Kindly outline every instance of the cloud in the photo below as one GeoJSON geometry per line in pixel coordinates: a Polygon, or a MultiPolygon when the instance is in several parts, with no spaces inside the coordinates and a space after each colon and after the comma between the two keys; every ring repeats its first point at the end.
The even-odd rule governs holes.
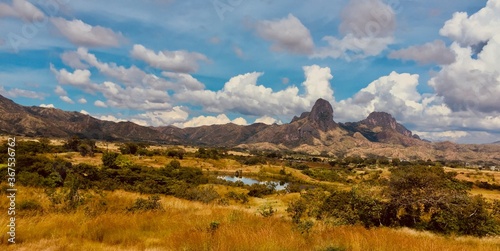
{"type": "MultiPolygon", "coordinates": [[[[127,68],[123,66],[120,66],[115,63],[106,63],[99,61],[95,55],[91,53],[90,54],[86,48],[79,47],[76,52],[66,52],[61,56],[64,58],[71,64],[76,65],[82,64],[88,66],[89,65],[98,69],[100,73],[118,80],[126,86],[136,87],[140,87],[148,89],[156,89],[160,90],[171,89],[173,90],[190,88],[190,86],[185,86],[174,78],[173,81],[168,81],[153,74],[148,74],[134,65],[127,68]]],[[[193,84],[192,82],[187,84],[193,84]]]]}
{"type": "Polygon", "coordinates": [[[5,17],[15,17],[31,23],[44,21],[42,19],[46,18],[42,11],[41,11],[35,6],[26,0],[12,0],[12,6],[4,3],[0,3],[0,18],[5,17]]]}
{"type": "Polygon", "coordinates": [[[176,87],[172,87],[172,89],[179,90],[200,90],[204,88],[206,86],[199,81],[193,77],[189,74],[184,73],[166,72],[162,72],[162,75],[166,77],[170,78],[171,82],[170,83],[176,87]]]}
{"type": "Polygon", "coordinates": [[[421,45],[408,47],[408,48],[395,51],[391,52],[388,57],[393,59],[410,60],[416,61],[420,64],[434,64],[445,65],[453,63],[455,60],[455,56],[454,52],[449,49],[442,40],[437,40],[421,45]]]}
{"type": "Polygon", "coordinates": [[[253,122],[256,123],[262,123],[270,125],[277,123],[275,124],[282,124],[282,122],[276,119],[266,115],[259,118],[258,118],[253,122]]]}
{"type": "Polygon", "coordinates": [[[174,125],[181,128],[190,127],[197,127],[207,125],[218,125],[231,123],[240,124],[246,125],[247,124],[246,120],[242,118],[238,118],[232,121],[224,114],[221,114],[217,116],[201,116],[193,118],[191,120],[181,123],[175,123],[174,125]]]}
{"type": "Polygon", "coordinates": [[[339,27],[340,33],[345,36],[341,38],[330,36],[326,36],[321,39],[329,45],[317,48],[312,57],[317,58],[343,58],[348,60],[365,58],[371,56],[376,56],[386,49],[388,45],[392,44],[394,40],[393,34],[396,26],[396,18],[393,9],[388,5],[379,0],[351,0],[347,6],[343,10],[341,16],[342,21],[339,27]]]}
{"type": "Polygon", "coordinates": [[[85,115],[90,115],[87,111],[83,110],[82,110],[79,112],[85,115]]]}
{"type": "Polygon", "coordinates": [[[200,53],[194,52],[190,52],[182,50],[174,51],[167,51],[167,50],[156,52],[145,47],[139,44],[135,44],[131,52],[132,57],[143,61],[147,63],[152,67],[167,71],[181,72],[186,73],[191,72],[195,72],[199,69],[198,61],[208,61],[208,58],[204,55],[200,53]]]}
{"type": "Polygon", "coordinates": [[[447,21],[440,31],[440,35],[448,37],[456,41],[463,46],[471,46],[486,42],[498,34],[498,27],[500,27],[500,5],[498,0],[489,0],[485,7],[470,16],[464,12],[458,12],[454,13],[452,19],[447,21]]]}
{"type": "Polygon", "coordinates": [[[480,112],[500,112],[500,104],[498,98],[500,95],[500,71],[498,68],[497,60],[500,55],[500,36],[496,36],[488,42],[476,59],[472,57],[473,53],[470,47],[465,48],[461,47],[457,44],[453,44],[451,48],[457,55],[457,59],[455,63],[445,66],[429,81],[429,85],[434,88],[437,94],[443,97],[446,104],[454,111],[466,111],[468,110],[480,112]]]}
{"type": "Polygon", "coordinates": [[[124,39],[121,33],[116,33],[112,30],[101,26],[93,26],[83,22],[82,20],[75,19],[70,21],[59,17],[55,17],[50,19],[53,25],[58,29],[61,34],[74,44],[78,46],[95,47],[115,47],[119,46],[121,40],[125,40],[124,39]]]}
{"type": "Polygon", "coordinates": [[[286,77],[283,77],[282,79],[282,83],[286,85],[287,84],[290,82],[290,79],[286,77]]]}
{"type": "Polygon", "coordinates": [[[103,101],[99,100],[95,101],[94,104],[95,106],[104,108],[108,107],[103,101]]]}
{"type": "Polygon", "coordinates": [[[285,51],[297,54],[311,54],[314,50],[314,43],[309,30],[302,24],[300,20],[290,13],[286,18],[275,20],[266,20],[260,21],[254,26],[259,36],[265,39],[273,42],[271,49],[274,51],[285,51]]]}
{"type": "Polygon", "coordinates": [[[45,108],[54,108],[56,107],[52,104],[40,104],[40,107],[45,108]]]}
{"type": "Polygon", "coordinates": [[[175,106],[170,110],[164,111],[160,111],[148,112],[137,115],[131,117],[131,121],[135,123],[151,126],[165,126],[180,122],[186,121],[189,115],[184,109],[183,107],[179,106],[175,106]]]}
{"type": "Polygon", "coordinates": [[[63,84],[70,85],[82,88],[90,92],[96,90],[96,85],[92,83],[90,79],[91,73],[88,69],[82,70],[78,69],[73,72],[70,72],[65,69],[57,70],[51,63],[50,68],[51,72],[54,74],[59,84],[63,84]]]}
{"type": "Polygon", "coordinates": [[[299,89],[295,86],[290,86],[283,90],[278,91],[274,91],[270,88],[257,84],[257,80],[263,73],[255,72],[243,74],[233,77],[226,83],[222,89],[218,91],[204,90],[176,93],[174,97],[181,101],[190,102],[196,105],[202,105],[206,111],[218,113],[228,112],[235,112],[247,115],[254,115],[258,116],[269,115],[295,115],[311,108],[312,104],[319,98],[323,98],[329,100],[333,100],[333,92],[329,82],[333,77],[328,67],[323,68],[316,65],[303,67],[306,79],[302,84],[305,90],[305,94],[299,95],[299,89]]]}
{"type": "Polygon", "coordinates": [[[70,98],[67,96],[60,96],[60,99],[63,101],[67,103],[74,104],[74,101],[70,98]]]}
{"type": "Polygon", "coordinates": [[[86,104],[87,102],[88,101],[84,98],[80,98],[78,101],[78,103],[82,104],[86,104]]]}
{"type": "Polygon", "coordinates": [[[0,94],[7,97],[11,98],[22,97],[34,99],[38,99],[42,100],[45,99],[45,94],[29,90],[22,89],[16,88],[11,88],[7,90],[2,86],[0,86],[0,94]]]}
{"type": "Polygon", "coordinates": [[[67,95],[67,93],[61,86],[57,86],[54,91],[57,95],[63,96],[67,95]]]}
{"type": "Polygon", "coordinates": [[[233,46],[233,51],[238,57],[243,59],[245,56],[244,52],[243,51],[240,47],[236,46],[233,46]]]}
{"type": "Polygon", "coordinates": [[[210,43],[216,45],[220,43],[221,41],[222,40],[218,37],[216,36],[212,37],[209,39],[209,41],[210,43]]]}
{"type": "Polygon", "coordinates": [[[176,106],[169,110],[161,111],[157,111],[141,113],[133,115],[125,116],[119,113],[118,117],[114,115],[110,115],[92,116],[99,119],[116,122],[128,121],[144,126],[155,126],[155,127],[171,125],[172,124],[186,121],[189,115],[185,110],[185,108],[180,106],[176,106]]]}
{"type": "MultiPolygon", "coordinates": [[[[61,55],[61,59],[64,64],[69,66],[74,69],[86,69],[90,66],[82,62],[78,53],[74,51],[69,51],[71,52],[65,52],[62,54],[61,55]]],[[[84,49],[85,51],[87,50],[85,49],[84,49]]]]}
{"type": "Polygon", "coordinates": [[[344,121],[354,121],[366,118],[369,113],[375,111],[382,111],[387,112],[399,118],[420,114],[423,109],[422,100],[423,98],[416,88],[419,83],[419,75],[404,73],[400,74],[396,72],[392,72],[388,76],[384,76],[372,82],[358,92],[353,97],[340,101],[334,105],[335,117],[339,118],[344,121]]]}
{"type": "Polygon", "coordinates": [[[498,67],[498,58],[500,58],[500,35],[497,31],[500,24],[500,5],[498,1],[488,1],[485,7],[470,16],[464,13],[455,13],[452,18],[446,22],[440,33],[454,39],[455,41],[450,48],[456,55],[456,62],[445,66],[429,81],[429,85],[433,87],[438,96],[442,97],[447,106],[451,108],[454,112],[467,111],[482,113],[483,118],[487,115],[500,116],[500,103],[498,97],[500,97],[500,70],[498,67]],[[473,50],[479,43],[483,48],[478,52],[473,50]]]}
{"type": "Polygon", "coordinates": [[[96,117],[96,118],[101,120],[115,122],[125,122],[126,120],[121,119],[114,117],[116,116],[110,115],[102,115],[104,116],[96,117]]]}
{"type": "Polygon", "coordinates": [[[79,70],[78,69],[71,73],[64,69],[57,71],[52,67],[58,81],[69,83],[85,90],[90,90],[102,93],[106,99],[106,104],[112,107],[116,107],[140,110],[156,111],[170,109],[171,107],[171,100],[167,91],[170,90],[186,92],[192,90],[202,90],[205,86],[200,82],[189,74],[185,73],[171,72],[162,72],[162,75],[169,80],[152,74],[147,74],[137,67],[133,65],[127,68],[112,62],[106,63],[99,61],[95,55],[90,53],[84,48],[78,48],[77,52],[66,52],[65,54],[67,59],[71,58],[72,62],[80,62],[96,68],[105,75],[116,79],[119,82],[111,81],[106,81],[101,84],[90,83],[90,69],[79,70]]]}
{"type": "Polygon", "coordinates": [[[140,110],[162,110],[171,108],[169,101],[170,99],[168,93],[164,91],[152,89],[146,89],[138,87],[128,87],[124,88],[114,82],[106,81],[104,83],[99,85],[98,89],[107,99],[107,104],[114,107],[126,108],[140,110]]]}
{"type": "Polygon", "coordinates": [[[244,118],[240,117],[239,117],[235,119],[230,122],[233,123],[237,125],[248,125],[248,123],[244,118]]]}

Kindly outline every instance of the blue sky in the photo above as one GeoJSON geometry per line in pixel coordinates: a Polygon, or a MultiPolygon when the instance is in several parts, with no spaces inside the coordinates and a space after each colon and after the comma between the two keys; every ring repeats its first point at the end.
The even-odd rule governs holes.
{"type": "Polygon", "coordinates": [[[96,1],[58,0],[1,0],[0,6],[0,94],[24,105],[42,106],[85,113],[97,118],[115,121],[128,120],[142,125],[159,126],[172,125],[183,127],[225,123],[250,124],[255,122],[274,123],[288,123],[292,117],[310,109],[317,98],[329,99],[334,108],[334,121],[360,121],[373,111],[386,111],[422,137],[433,140],[449,140],[464,143],[485,143],[500,140],[500,71],[497,66],[500,55],[500,0],[479,1],[353,0],[318,0],[306,1],[268,0],[208,0],[204,1],[154,0],[139,1],[125,0],[96,1]]]}

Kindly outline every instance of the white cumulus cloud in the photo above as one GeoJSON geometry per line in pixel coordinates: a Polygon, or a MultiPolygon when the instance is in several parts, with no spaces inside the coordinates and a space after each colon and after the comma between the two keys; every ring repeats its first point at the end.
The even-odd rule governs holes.
{"type": "Polygon", "coordinates": [[[262,123],[270,125],[277,123],[275,124],[281,124],[282,122],[276,119],[266,115],[261,117],[260,117],[255,120],[254,123],[262,123]]]}
{"type": "Polygon", "coordinates": [[[63,101],[67,103],[74,104],[74,101],[70,98],[67,96],[60,96],[60,99],[63,101]]]}
{"type": "Polygon", "coordinates": [[[396,17],[392,8],[380,0],[351,0],[343,10],[341,16],[342,21],[339,27],[340,32],[345,36],[340,38],[332,36],[325,36],[322,40],[326,42],[327,46],[317,48],[313,56],[317,58],[343,58],[348,60],[357,59],[378,55],[394,42],[394,38],[393,34],[396,26],[396,17]]]}
{"type": "Polygon", "coordinates": [[[311,108],[313,103],[319,98],[323,98],[330,101],[333,101],[333,91],[329,82],[333,77],[329,68],[313,65],[303,67],[306,79],[302,84],[305,90],[305,94],[299,94],[299,89],[295,86],[290,86],[283,90],[275,91],[263,85],[257,83],[258,79],[263,73],[256,72],[248,73],[232,77],[229,81],[225,83],[223,88],[219,91],[203,90],[177,93],[175,96],[178,100],[189,102],[203,106],[205,110],[216,113],[231,112],[235,112],[247,115],[254,115],[258,116],[269,115],[295,115],[311,108]]]}
{"type": "Polygon", "coordinates": [[[104,101],[98,100],[94,102],[94,105],[98,107],[106,108],[107,107],[106,103],[102,102],[104,101]]]}
{"type": "Polygon", "coordinates": [[[307,55],[312,53],[314,49],[314,43],[309,30],[304,26],[300,20],[290,13],[286,18],[275,20],[264,20],[257,23],[255,27],[258,35],[265,39],[273,42],[271,49],[275,51],[285,51],[297,54],[305,54],[307,55]]]}
{"type": "Polygon", "coordinates": [[[167,71],[182,72],[184,73],[197,71],[199,67],[198,62],[201,61],[208,61],[208,58],[204,55],[200,53],[194,52],[190,52],[182,50],[176,51],[166,51],[168,50],[159,51],[158,53],[139,44],[135,44],[131,52],[132,57],[143,61],[147,63],[151,66],[159,69],[167,71]]]}
{"type": "Polygon", "coordinates": [[[236,124],[245,125],[247,124],[245,119],[241,118],[238,118],[232,121],[224,114],[220,114],[217,116],[199,116],[191,119],[191,120],[181,123],[175,123],[174,125],[181,128],[192,127],[197,127],[207,125],[218,125],[232,123],[236,124]]]}
{"type": "Polygon", "coordinates": [[[437,40],[421,45],[413,46],[403,49],[391,52],[388,56],[389,58],[405,60],[412,60],[417,62],[420,64],[434,64],[445,65],[453,63],[455,60],[455,54],[452,50],[448,48],[442,40],[437,40]]]}
{"type": "Polygon", "coordinates": [[[74,44],[79,46],[94,47],[117,47],[120,43],[120,41],[124,39],[121,33],[117,33],[110,29],[100,26],[93,26],[86,23],[81,20],[76,19],[72,20],[67,20],[63,18],[58,17],[54,17],[50,19],[53,25],[58,29],[61,34],[74,44]]]}

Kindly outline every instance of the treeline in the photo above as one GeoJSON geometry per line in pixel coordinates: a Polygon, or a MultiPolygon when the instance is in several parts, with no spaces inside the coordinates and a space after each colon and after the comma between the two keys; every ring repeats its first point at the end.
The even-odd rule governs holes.
{"type": "Polygon", "coordinates": [[[412,167],[396,167],[391,170],[391,176],[387,186],[383,186],[383,191],[379,193],[372,192],[369,188],[354,188],[349,191],[342,191],[333,189],[317,188],[303,192],[301,198],[289,204],[287,211],[295,223],[302,224],[311,218],[340,225],[349,224],[359,224],[369,227],[387,226],[394,227],[407,227],[447,234],[459,234],[480,236],[495,235],[500,233],[500,202],[488,203],[482,196],[471,196],[468,192],[471,188],[471,183],[463,182],[455,179],[455,173],[445,173],[442,167],[428,166],[414,166],[412,167]]]}

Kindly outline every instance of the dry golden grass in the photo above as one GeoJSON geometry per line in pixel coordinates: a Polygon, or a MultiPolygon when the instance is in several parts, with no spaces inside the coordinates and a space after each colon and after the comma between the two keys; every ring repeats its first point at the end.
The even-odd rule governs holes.
{"type": "MultiPolygon", "coordinates": [[[[161,201],[165,211],[154,212],[129,213],[124,209],[131,205],[135,199],[145,196],[122,191],[109,192],[106,197],[107,209],[92,215],[86,214],[82,208],[73,213],[60,213],[50,212],[48,200],[41,189],[19,187],[18,200],[35,200],[44,206],[45,212],[40,214],[28,214],[21,211],[17,219],[17,245],[7,245],[5,234],[0,241],[0,250],[151,250],[299,250],[323,250],[329,247],[342,247],[346,250],[360,251],[369,250],[407,250],[411,251],[436,250],[470,250],[489,251],[500,250],[500,238],[447,237],[406,229],[375,228],[371,229],[355,226],[329,226],[317,221],[309,234],[302,234],[294,228],[291,222],[285,215],[283,205],[297,195],[274,195],[264,199],[252,199],[249,206],[243,205],[234,205],[226,206],[210,205],[162,196],[161,201]],[[269,203],[278,209],[278,213],[272,217],[264,218],[257,213],[254,208],[265,203],[269,203]],[[209,226],[213,222],[221,223],[218,228],[211,231],[209,226]]],[[[2,195],[0,210],[6,212],[6,198],[2,195]]],[[[0,217],[0,225],[8,225],[7,217],[0,217]]]]}
{"type": "Polygon", "coordinates": [[[471,194],[476,195],[481,195],[485,198],[491,201],[492,200],[500,200],[500,191],[496,190],[490,190],[478,188],[474,188],[471,190],[471,194]]]}

